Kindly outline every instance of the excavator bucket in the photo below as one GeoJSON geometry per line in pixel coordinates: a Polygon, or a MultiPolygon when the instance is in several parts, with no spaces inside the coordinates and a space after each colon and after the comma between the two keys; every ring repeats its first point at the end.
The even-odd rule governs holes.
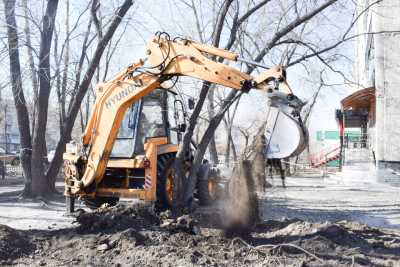
{"type": "Polygon", "coordinates": [[[300,112],[304,104],[302,101],[295,96],[290,94],[288,95],[277,92],[269,94],[270,106],[267,116],[267,123],[265,131],[266,143],[266,157],[269,158],[281,159],[295,156],[300,154],[306,147],[308,143],[308,133],[307,129],[303,124],[300,116],[300,112]]]}

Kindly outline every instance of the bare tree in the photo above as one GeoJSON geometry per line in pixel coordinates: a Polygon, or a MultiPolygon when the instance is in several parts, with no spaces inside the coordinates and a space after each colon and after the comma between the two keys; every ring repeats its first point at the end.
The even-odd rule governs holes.
{"type": "Polygon", "coordinates": [[[17,114],[18,126],[20,134],[20,139],[21,149],[20,156],[25,179],[25,183],[23,195],[29,195],[31,191],[32,176],[31,175],[31,162],[32,148],[30,128],[28,108],[27,110],[24,92],[22,86],[21,68],[19,54],[18,34],[17,29],[18,29],[15,17],[15,0],[3,0],[4,6],[5,19],[7,26],[8,47],[9,53],[11,84],[15,107],[17,114]]]}
{"type": "MultiPolygon", "coordinates": [[[[71,132],[82,101],[89,86],[105,49],[126,13],[133,4],[133,0],[125,0],[115,13],[106,30],[98,38],[98,42],[85,74],[82,76],[83,64],[90,41],[89,35],[92,19],[90,19],[87,33],[83,43],[83,50],[78,64],[77,79],[70,98],[69,108],[66,110],[66,96],[69,65],[69,40],[71,31],[68,16],[70,3],[66,2],[67,12],[66,28],[67,36],[61,51],[54,47],[55,57],[60,52],[59,59],[54,61],[57,66],[55,75],[51,77],[51,69],[50,58],[53,41],[57,43],[58,39],[57,33],[54,39],[53,35],[58,4],[58,0],[48,0],[45,12],[42,18],[40,29],[40,49],[38,61],[38,76],[36,74],[33,57],[30,41],[27,0],[23,2],[25,14],[25,34],[27,39],[28,53],[33,86],[35,91],[34,78],[38,77],[38,83],[37,104],[35,109],[33,136],[30,135],[29,115],[22,86],[21,67],[19,62],[18,29],[15,18],[15,1],[3,0],[5,9],[8,35],[10,64],[10,71],[21,139],[21,161],[24,168],[24,175],[27,179],[25,188],[25,192],[38,196],[45,196],[49,193],[55,191],[55,179],[62,161],[62,153],[66,143],[71,139],[71,132]],[[58,143],[54,159],[51,163],[47,171],[44,163],[47,157],[46,140],[46,133],[47,119],[51,89],[54,82],[56,85],[58,98],[60,102],[60,139],[58,143]],[[60,65],[64,68],[60,72],[60,65]],[[63,64],[57,64],[62,60],[63,64]]],[[[93,1],[93,6],[98,6],[98,1],[93,1]]]]}
{"type": "MultiPolygon", "coordinates": [[[[65,148],[66,143],[71,140],[71,133],[77,116],[86,93],[90,86],[93,77],[103,54],[107,46],[121,22],[122,19],[133,4],[133,0],[125,0],[115,13],[115,14],[107,29],[99,40],[90,62],[81,82],[77,82],[81,79],[77,79],[76,84],[75,82],[76,87],[74,91],[73,97],[70,102],[67,115],[63,127],[64,136],[61,136],[56,148],[54,158],[50,165],[47,175],[48,179],[54,180],[58,172],[62,162],[62,154],[65,148]]],[[[84,55],[81,56],[83,61],[84,55]]]]}
{"type": "MultiPolygon", "coordinates": [[[[200,165],[207,147],[214,133],[229,107],[239,98],[242,93],[232,89],[224,100],[215,116],[210,121],[209,125],[204,134],[200,142],[195,156],[194,163],[191,169],[185,188],[185,203],[189,203],[193,197],[193,194],[196,183],[196,176],[200,165]]],[[[260,62],[270,50],[276,46],[280,39],[287,35],[299,26],[308,21],[336,2],[338,0],[329,0],[305,14],[294,19],[284,27],[275,32],[273,36],[269,42],[267,42],[255,58],[255,62],[260,62]]],[[[199,108],[200,109],[204,102],[203,97],[205,98],[207,94],[208,86],[203,85],[200,95],[200,98],[195,108],[199,108]],[[204,90],[204,97],[202,94],[204,90]]],[[[231,34],[226,48],[230,49],[230,44],[233,45],[236,34],[233,26],[230,33],[235,32],[234,36],[231,34]]],[[[183,156],[179,152],[185,150],[185,143],[183,143],[178,152],[178,158],[183,156]]],[[[246,73],[250,73],[256,68],[253,66],[248,66],[246,73]]],[[[184,136],[191,137],[193,132],[186,131],[184,136]]],[[[196,121],[192,116],[197,116],[195,112],[191,116],[190,120],[196,121]]],[[[229,0],[224,3],[229,6],[229,0]]],[[[179,179],[184,179],[182,175],[179,179]]],[[[189,130],[191,128],[189,122],[189,130]]]]}
{"type": "MultiPolygon", "coordinates": [[[[183,181],[186,180],[183,173],[183,164],[185,155],[188,153],[191,141],[197,121],[208,94],[211,90],[210,89],[211,84],[208,82],[204,82],[201,89],[199,97],[193,112],[189,119],[188,126],[183,136],[183,141],[179,148],[175,164],[177,174],[175,190],[175,194],[176,199],[175,203],[176,207],[174,207],[175,211],[179,210],[184,201],[188,203],[192,198],[196,182],[196,175],[199,166],[210,141],[213,139],[213,134],[221,121],[226,110],[230,107],[231,103],[229,105],[225,105],[216,115],[211,118],[210,124],[200,144],[196,153],[195,161],[190,175],[185,184],[185,197],[182,196],[183,181]],[[203,139],[206,134],[207,136],[207,140],[203,139]]],[[[249,17],[271,0],[264,0],[250,9],[239,18],[237,11],[235,14],[232,28],[231,28],[228,41],[224,48],[228,50],[232,48],[235,42],[240,25],[246,21],[249,17]]],[[[216,47],[220,46],[221,35],[224,28],[224,24],[229,10],[234,0],[225,0],[214,24],[212,38],[212,45],[216,47]]],[[[225,99],[230,103],[235,97],[236,93],[233,93],[225,99]]],[[[213,104],[209,104],[209,114],[213,115],[213,104]]],[[[216,153],[216,148],[210,147],[211,155],[216,153]]],[[[209,103],[214,101],[212,95],[209,99],[209,103]]],[[[223,63],[223,58],[219,58],[218,61],[223,63]]],[[[238,2],[235,8],[239,9],[238,2]]],[[[217,157],[214,156],[214,161],[217,161],[217,157]]]]}
{"type": "Polygon", "coordinates": [[[32,192],[38,195],[42,196],[49,192],[50,192],[50,186],[47,181],[45,175],[45,160],[47,152],[45,135],[46,131],[48,108],[48,103],[51,89],[50,64],[50,52],[54,27],[58,4],[58,0],[48,0],[45,13],[42,19],[39,59],[38,71],[39,81],[39,86],[37,111],[35,115],[35,127],[33,131],[32,142],[32,162],[31,166],[32,170],[32,192]]]}

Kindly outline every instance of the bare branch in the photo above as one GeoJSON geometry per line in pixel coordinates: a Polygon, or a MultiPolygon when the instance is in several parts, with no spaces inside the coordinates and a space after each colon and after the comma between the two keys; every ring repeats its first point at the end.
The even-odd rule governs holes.
{"type": "MultiPolygon", "coordinates": [[[[329,0],[317,8],[306,14],[301,17],[298,18],[293,21],[285,27],[277,32],[275,34],[271,41],[268,42],[261,52],[256,56],[255,61],[261,61],[261,60],[268,52],[271,48],[275,46],[278,41],[284,36],[300,25],[309,20],[336,2],[338,1],[336,0],[329,0]]],[[[254,67],[250,67],[250,71],[254,69],[254,67]]]]}
{"type": "Polygon", "coordinates": [[[92,0],[91,10],[92,19],[97,31],[98,38],[101,39],[103,38],[102,29],[100,22],[97,16],[97,12],[100,7],[100,4],[98,0],[92,0]]]}

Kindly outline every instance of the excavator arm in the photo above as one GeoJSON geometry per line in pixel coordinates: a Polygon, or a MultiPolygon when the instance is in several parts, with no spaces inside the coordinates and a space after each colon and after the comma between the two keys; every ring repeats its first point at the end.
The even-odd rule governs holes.
{"type": "Polygon", "coordinates": [[[188,40],[182,39],[172,41],[168,38],[163,38],[159,35],[152,38],[148,43],[146,51],[147,58],[129,66],[120,72],[111,80],[97,86],[96,90],[97,98],[82,139],[87,152],[86,157],[86,167],[78,189],[83,189],[94,182],[98,183],[103,177],[112,148],[126,110],[134,103],[158,88],[162,88],[162,83],[176,76],[186,76],[195,78],[239,90],[247,92],[251,89],[265,90],[270,88],[269,82],[275,82],[275,88],[287,94],[292,93],[285,79],[284,70],[278,66],[267,70],[256,78],[227,65],[212,60],[209,56],[215,56],[234,61],[238,61],[238,56],[231,52],[188,40]],[[145,68],[145,63],[151,66],[145,68]]]}

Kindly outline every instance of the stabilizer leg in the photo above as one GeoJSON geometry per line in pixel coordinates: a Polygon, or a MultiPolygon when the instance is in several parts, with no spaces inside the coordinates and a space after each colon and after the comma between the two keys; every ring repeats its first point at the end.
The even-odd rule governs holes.
{"type": "Polygon", "coordinates": [[[66,212],[68,215],[74,213],[75,209],[75,198],[70,196],[66,196],[66,212]]]}

